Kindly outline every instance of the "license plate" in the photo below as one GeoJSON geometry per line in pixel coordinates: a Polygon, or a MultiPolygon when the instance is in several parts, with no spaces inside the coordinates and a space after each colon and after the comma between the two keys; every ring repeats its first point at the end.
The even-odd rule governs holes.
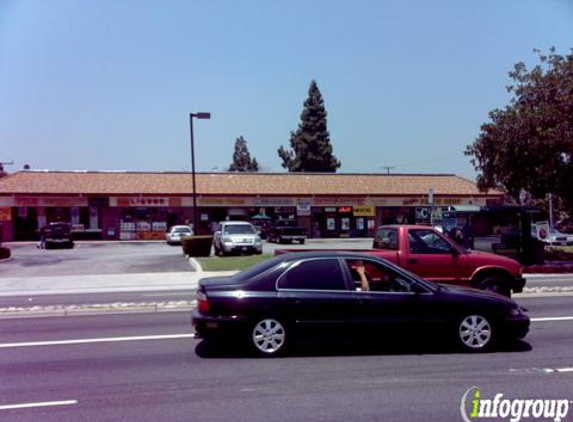
{"type": "Polygon", "coordinates": [[[244,246],[242,247],[241,248],[242,251],[247,251],[248,249],[249,248],[244,246]]]}

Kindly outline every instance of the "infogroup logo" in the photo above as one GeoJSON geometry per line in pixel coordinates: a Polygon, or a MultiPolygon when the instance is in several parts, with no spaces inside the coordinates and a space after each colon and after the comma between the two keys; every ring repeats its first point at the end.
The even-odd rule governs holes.
{"type": "Polygon", "coordinates": [[[474,386],[467,390],[463,395],[461,400],[460,409],[461,415],[464,422],[475,422],[481,419],[487,418],[491,420],[495,419],[508,420],[511,422],[519,422],[524,419],[537,420],[560,422],[567,416],[570,406],[573,402],[568,399],[510,399],[504,398],[504,393],[495,393],[492,398],[484,398],[481,389],[474,386]]]}

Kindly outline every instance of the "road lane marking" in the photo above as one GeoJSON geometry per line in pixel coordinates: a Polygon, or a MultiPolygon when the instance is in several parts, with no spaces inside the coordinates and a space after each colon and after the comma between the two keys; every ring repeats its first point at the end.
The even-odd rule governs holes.
{"type": "Polygon", "coordinates": [[[546,317],[530,318],[531,322],[539,322],[558,321],[566,321],[573,320],[573,316],[564,316],[562,317],[546,317]]]}
{"type": "Polygon", "coordinates": [[[557,369],[557,372],[573,372],[573,367],[570,367],[566,368],[561,368],[557,369]]]}
{"type": "Polygon", "coordinates": [[[113,342],[137,341],[152,340],[180,339],[189,338],[194,338],[194,334],[174,334],[172,335],[155,335],[143,336],[121,337],[99,338],[83,339],[69,340],[47,341],[28,342],[20,343],[10,343],[0,344],[0,348],[34,347],[40,346],[68,345],[113,342]]]}
{"type": "Polygon", "coordinates": [[[11,410],[15,409],[34,408],[41,407],[60,406],[73,405],[77,404],[77,400],[66,400],[64,401],[43,402],[29,403],[14,404],[6,405],[0,405],[0,410],[11,410]]]}

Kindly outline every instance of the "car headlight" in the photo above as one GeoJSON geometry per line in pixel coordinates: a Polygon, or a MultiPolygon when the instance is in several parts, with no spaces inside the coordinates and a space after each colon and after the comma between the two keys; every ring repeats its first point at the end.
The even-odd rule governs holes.
{"type": "Polygon", "coordinates": [[[519,316],[524,314],[525,309],[519,306],[515,308],[510,310],[510,316],[519,316]]]}
{"type": "Polygon", "coordinates": [[[255,240],[255,244],[261,244],[262,242],[261,238],[260,237],[256,237],[255,240]]]}
{"type": "Polygon", "coordinates": [[[223,243],[233,243],[232,238],[228,237],[223,237],[222,240],[223,243]]]}

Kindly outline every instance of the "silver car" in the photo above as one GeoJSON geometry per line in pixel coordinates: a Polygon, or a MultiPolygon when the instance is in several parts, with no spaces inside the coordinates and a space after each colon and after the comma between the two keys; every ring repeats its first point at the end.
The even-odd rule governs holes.
{"type": "Polygon", "coordinates": [[[193,231],[189,226],[181,225],[174,225],[166,234],[166,240],[167,244],[171,245],[176,244],[181,244],[181,239],[185,236],[193,235],[193,231]]]}
{"type": "Polygon", "coordinates": [[[221,256],[232,253],[251,253],[262,254],[262,241],[255,228],[251,223],[244,221],[226,221],[219,224],[213,238],[213,244],[215,255],[221,256]]]}

